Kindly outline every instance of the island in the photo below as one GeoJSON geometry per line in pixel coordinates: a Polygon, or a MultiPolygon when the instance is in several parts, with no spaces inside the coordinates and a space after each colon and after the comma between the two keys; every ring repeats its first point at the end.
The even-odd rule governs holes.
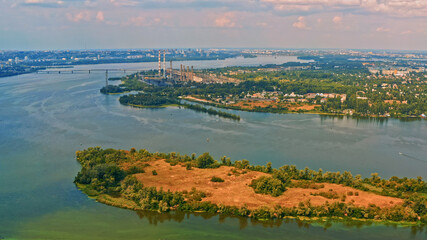
{"type": "Polygon", "coordinates": [[[326,218],[353,219],[365,221],[395,222],[399,224],[421,225],[427,223],[427,184],[420,176],[415,179],[394,177],[387,180],[379,177],[377,173],[373,173],[370,178],[363,178],[359,175],[354,176],[349,172],[323,172],[323,170],[299,169],[292,165],[286,165],[276,169],[269,163],[264,166],[251,165],[248,160],[233,161],[224,156],[217,162],[209,153],[186,155],[174,152],[168,153],[151,153],[145,149],[137,150],[133,148],[128,150],[103,149],[99,147],[92,147],[75,153],[76,157],[82,168],[75,178],[76,186],[90,197],[99,202],[126,209],[164,212],[173,211],[218,213],[236,216],[248,217],[261,220],[287,218],[304,218],[313,219],[326,218]]]}

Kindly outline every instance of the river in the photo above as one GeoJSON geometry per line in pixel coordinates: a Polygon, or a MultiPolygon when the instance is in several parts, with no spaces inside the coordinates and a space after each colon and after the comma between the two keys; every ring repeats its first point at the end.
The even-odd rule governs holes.
{"type": "MultiPolygon", "coordinates": [[[[394,119],[380,121],[325,117],[313,114],[277,114],[228,111],[242,116],[240,122],[174,107],[162,109],[138,109],[119,105],[118,95],[105,96],[99,93],[99,89],[103,86],[105,75],[97,72],[89,74],[31,74],[0,78],[0,239],[219,239],[344,239],[427,239],[427,231],[422,229],[374,224],[361,225],[354,223],[333,222],[309,224],[297,221],[261,222],[243,218],[231,218],[218,215],[173,213],[163,214],[144,212],[140,213],[108,206],[96,202],[79,191],[72,182],[80,167],[75,158],[75,151],[95,146],[129,149],[133,147],[147,149],[153,152],[178,152],[185,154],[209,152],[217,159],[225,154],[233,160],[248,159],[253,164],[265,164],[270,161],[275,168],[287,164],[294,164],[299,168],[307,167],[327,171],[339,171],[350,170],[354,175],[359,174],[366,176],[375,171],[383,177],[400,176],[427,178],[427,122],[422,120],[406,122],[394,119]]],[[[296,57],[262,57],[254,59],[241,58],[213,61],[193,61],[183,63],[198,68],[207,68],[242,65],[246,66],[289,61],[296,61],[296,57]]],[[[147,69],[156,68],[157,62],[128,64],[88,65],[76,66],[76,69],[111,68],[147,69]]],[[[110,77],[121,76],[122,73],[110,73],[110,77]]]]}

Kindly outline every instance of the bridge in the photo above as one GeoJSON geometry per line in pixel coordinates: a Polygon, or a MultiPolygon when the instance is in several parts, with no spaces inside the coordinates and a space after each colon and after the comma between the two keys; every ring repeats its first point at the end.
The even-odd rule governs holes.
{"type": "MultiPolygon", "coordinates": [[[[105,72],[105,82],[106,88],[108,85],[108,74],[112,72],[121,72],[125,74],[127,73],[125,72],[141,72],[148,71],[145,69],[84,69],[86,70],[80,69],[50,69],[46,70],[40,70],[35,73],[40,74],[90,74],[96,72],[105,72]]],[[[159,79],[162,76],[156,75],[146,75],[143,77],[150,77],[159,79]]]]}
{"type": "MultiPolygon", "coordinates": [[[[170,61],[170,68],[166,69],[166,50],[163,50],[163,65],[161,59],[161,50],[158,51],[158,75],[143,75],[143,78],[140,80],[163,81],[167,81],[168,79],[171,81],[194,81],[194,75],[193,66],[191,66],[191,72],[189,66],[185,66],[181,64],[180,70],[174,70],[172,67],[172,61],[170,61]]],[[[148,70],[142,69],[118,69],[100,69],[74,70],[76,69],[43,70],[37,71],[38,74],[90,74],[93,72],[105,72],[105,86],[108,87],[108,72],[122,72],[126,75],[126,72],[143,72],[148,70]]]]}
{"type": "MultiPolygon", "coordinates": [[[[146,75],[142,74],[141,80],[146,80],[162,82],[170,81],[174,82],[183,81],[193,81],[195,77],[192,65],[191,67],[191,71],[189,66],[185,66],[181,64],[181,70],[176,70],[172,68],[172,61],[170,61],[170,68],[166,69],[165,65],[162,70],[160,67],[157,75],[146,75]]],[[[120,68],[98,69],[68,69],[54,69],[40,70],[35,73],[40,74],[90,74],[96,72],[105,72],[105,86],[108,87],[108,74],[114,72],[122,72],[124,75],[128,72],[132,72],[143,73],[150,70],[144,69],[128,69],[120,68]]]]}

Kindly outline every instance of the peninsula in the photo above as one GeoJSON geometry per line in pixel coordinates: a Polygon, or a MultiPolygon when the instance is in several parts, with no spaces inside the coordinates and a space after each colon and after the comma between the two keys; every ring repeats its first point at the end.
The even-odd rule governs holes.
{"type": "MultiPolygon", "coordinates": [[[[162,78],[153,70],[136,73],[123,77],[120,86],[104,86],[100,91],[105,94],[129,91],[141,91],[149,98],[178,101],[182,99],[219,108],[256,112],[283,113],[309,113],[358,117],[416,119],[426,118],[427,108],[427,76],[424,72],[424,68],[416,69],[408,68],[404,71],[394,71],[374,69],[363,63],[354,63],[350,61],[341,62],[334,58],[328,58],[329,62],[303,63],[286,63],[279,65],[267,65],[255,67],[231,67],[185,71],[169,70],[169,77],[162,78]],[[157,76],[150,80],[153,75],[157,76]]],[[[128,105],[140,101],[141,95],[130,94],[120,97],[120,103],[128,105]]]]}

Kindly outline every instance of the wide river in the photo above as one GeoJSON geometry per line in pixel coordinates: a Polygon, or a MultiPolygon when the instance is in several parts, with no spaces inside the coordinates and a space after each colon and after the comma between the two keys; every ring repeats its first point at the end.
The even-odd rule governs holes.
{"type": "MultiPolygon", "coordinates": [[[[93,146],[129,149],[133,147],[147,149],[153,152],[179,152],[183,154],[210,152],[218,159],[225,154],[234,160],[247,159],[254,164],[265,164],[271,160],[275,168],[285,164],[294,164],[298,167],[321,168],[325,171],[347,171],[365,176],[377,171],[382,177],[400,176],[427,178],[427,122],[423,120],[405,122],[392,119],[381,121],[331,118],[310,114],[272,114],[229,111],[241,115],[242,121],[238,122],[188,110],[171,107],[163,109],[137,109],[120,105],[117,95],[108,96],[98,93],[104,82],[104,72],[91,74],[30,74],[4,78],[0,78],[0,239],[339,239],[427,239],[426,229],[377,224],[362,224],[338,222],[316,223],[309,224],[297,221],[259,222],[244,218],[232,218],[218,215],[173,213],[163,214],[144,212],[138,213],[97,203],[76,189],[73,180],[80,168],[75,159],[75,151],[93,146]]],[[[239,65],[254,65],[295,61],[296,57],[260,57],[255,59],[231,59],[215,61],[195,61],[183,63],[198,68],[206,68],[239,65]]],[[[85,65],[75,69],[111,68],[156,68],[156,63],[85,65]]],[[[118,73],[109,76],[122,76],[118,73]]]]}

